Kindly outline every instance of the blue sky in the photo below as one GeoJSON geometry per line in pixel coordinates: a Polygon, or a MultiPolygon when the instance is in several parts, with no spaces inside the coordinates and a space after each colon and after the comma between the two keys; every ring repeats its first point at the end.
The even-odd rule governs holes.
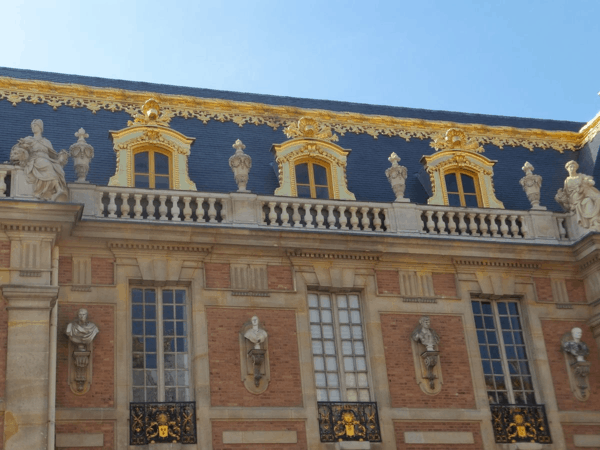
{"type": "Polygon", "coordinates": [[[477,113],[582,121],[589,121],[600,109],[600,62],[596,48],[600,1],[459,1],[273,1],[118,1],[62,1],[42,0],[19,2],[6,0],[0,7],[3,23],[0,29],[0,66],[226,90],[477,113]]]}

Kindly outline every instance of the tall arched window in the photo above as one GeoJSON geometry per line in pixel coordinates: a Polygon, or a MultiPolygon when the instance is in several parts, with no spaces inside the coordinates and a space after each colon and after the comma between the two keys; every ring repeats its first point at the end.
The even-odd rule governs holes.
{"type": "Polygon", "coordinates": [[[330,178],[327,166],[310,160],[301,162],[295,165],[295,173],[297,197],[307,198],[330,199],[330,178]]]}
{"type": "Polygon", "coordinates": [[[146,188],[167,189],[171,189],[171,175],[170,170],[171,164],[169,155],[153,149],[145,149],[134,154],[134,183],[135,187],[146,188]]]}
{"type": "Polygon", "coordinates": [[[448,173],[444,176],[447,198],[447,203],[450,206],[465,207],[482,207],[478,187],[478,180],[476,176],[460,171],[455,172],[448,173]]]}

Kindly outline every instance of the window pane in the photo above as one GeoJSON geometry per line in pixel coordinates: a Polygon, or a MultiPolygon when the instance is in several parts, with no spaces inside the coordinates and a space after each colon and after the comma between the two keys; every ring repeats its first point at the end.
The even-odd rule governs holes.
{"type": "Polygon", "coordinates": [[[318,299],[317,295],[313,294],[309,294],[308,297],[309,307],[314,308],[318,307],[318,299]]]}
{"type": "Polygon", "coordinates": [[[321,338],[321,327],[318,325],[311,325],[311,337],[316,338],[321,338]]]}
{"type": "Polygon", "coordinates": [[[323,357],[319,356],[315,356],[313,359],[314,363],[314,367],[316,371],[321,371],[325,370],[324,361],[323,357]]]}
{"type": "Polygon", "coordinates": [[[314,175],[314,179],[315,185],[326,186],[328,185],[327,176],[327,171],[325,167],[317,164],[313,164],[314,175]]]}
{"type": "Polygon", "coordinates": [[[139,173],[148,174],[149,172],[149,152],[142,152],[135,154],[134,159],[135,173],[139,173]]]}
{"type": "Polygon", "coordinates": [[[135,175],[135,187],[144,188],[148,188],[150,187],[149,182],[149,177],[146,175],[135,175]]]}
{"type": "Polygon", "coordinates": [[[459,207],[461,206],[460,197],[458,194],[448,194],[448,198],[449,206],[459,207]]]}
{"type": "Polygon", "coordinates": [[[297,193],[298,197],[303,198],[311,198],[310,187],[308,186],[302,186],[298,185],[297,188],[297,193]]]}
{"type": "Polygon", "coordinates": [[[331,308],[331,301],[329,297],[330,296],[322,295],[320,297],[320,306],[323,308],[331,308]]]}
{"type": "Polygon", "coordinates": [[[466,195],[464,196],[465,200],[465,206],[467,207],[476,208],[479,206],[478,203],[476,195],[466,195]]]}
{"type": "Polygon", "coordinates": [[[168,189],[170,188],[169,177],[163,176],[156,176],[155,179],[155,188],[158,189],[168,189]]]}
{"type": "Polygon", "coordinates": [[[296,183],[298,184],[302,184],[309,185],[308,164],[305,163],[303,164],[297,164],[295,167],[296,179],[296,183]]]}
{"type": "Polygon", "coordinates": [[[329,189],[326,187],[315,187],[316,194],[316,198],[319,199],[328,199],[330,198],[329,193],[329,189]]]}
{"type": "Polygon", "coordinates": [[[155,166],[155,174],[169,175],[169,160],[168,156],[165,155],[160,153],[155,152],[154,154],[155,166]]]}
{"type": "Polygon", "coordinates": [[[323,337],[326,339],[334,339],[333,326],[329,325],[323,325],[322,327],[323,333],[323,337]]]}
{"type": "Polygon", "coordinates": [[[452,173],[445,175],[445,177],[446,189],[448,193],[458,193],[458,186],[456,176],[456,174],[452,173]]]}
{"type": "Polygon", "coordinates": [[[475,194],[476,191],[475,188],[474,178],[466,174],[462,173],[461,175],[461,179],[463,190],[463,191],[466,195],[468,193],[475,194]]]}

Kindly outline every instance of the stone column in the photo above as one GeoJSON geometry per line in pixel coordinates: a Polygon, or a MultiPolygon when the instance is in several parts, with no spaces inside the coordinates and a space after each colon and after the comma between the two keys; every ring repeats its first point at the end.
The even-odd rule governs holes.
{"type": "Polygon", "coordinates": [[[56,301],[59,287],[54,286],[3,285],[2,293],[7,303],[8,318],[7,355],[4,435],[5,450],[45,450],[47,446],[49,382],[49,348],[50,317],[51,309],[56,301]]]}

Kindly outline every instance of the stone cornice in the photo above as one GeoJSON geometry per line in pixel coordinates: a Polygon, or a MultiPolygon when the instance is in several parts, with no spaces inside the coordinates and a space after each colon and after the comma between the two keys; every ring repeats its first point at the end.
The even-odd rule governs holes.
{"type": "Polygon", "coordinates": [[[244,124],[265,125],[275,129],[289,127],[303,117],[314,119],[322,125],[343,136],[347,133],[368,134],[375,138],[380,135],[401,137],[408,141],[412,138],[437,140],[451,128],[462,129],[471,140],[481,145],[490,144],[503,148],[504,146],[549,149],[553,149],[560,152],[577,150],[592,138],[600,127],[600,120],[598,116],[578,132],[519,128],[405,118],[283,106],[167,94],[42,81],[0,77],[0,98],[11,102],[14,106],[22,102],[47,104],[55,109],[64,106],[89,109],[94,113],[100,110],[122,111],[136,117],[145,101],[152,97],[160,103],[162,111],[169,117],[195,118],[205,123],[211,120],[237,123],[241,128],[244,124]]]}

